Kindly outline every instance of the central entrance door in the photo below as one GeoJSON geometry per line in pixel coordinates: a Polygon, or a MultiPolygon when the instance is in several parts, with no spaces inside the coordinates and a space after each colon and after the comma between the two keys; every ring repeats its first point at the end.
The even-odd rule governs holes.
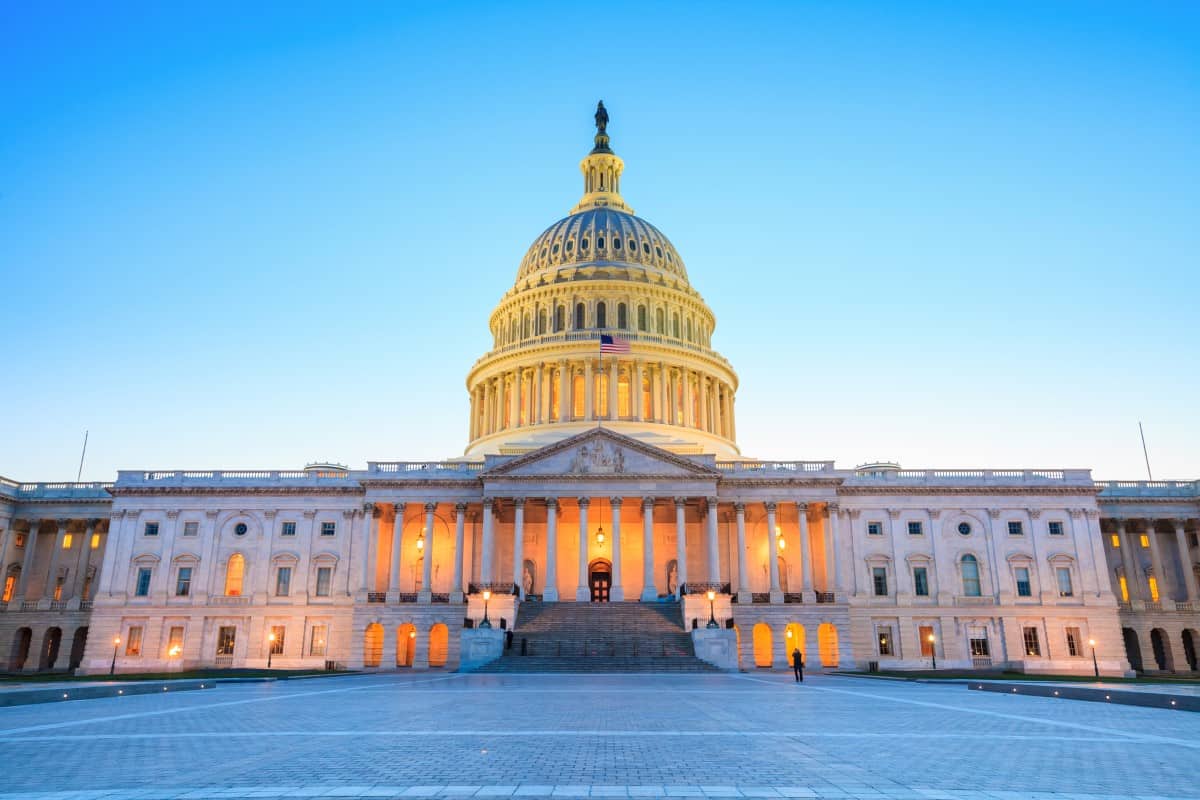
{"type": "Polygon", "coordinates": [[[599,559],[589,564],[589,579],[591,598],[592,603],[606,602],[610,601],[611,575],[611,564],[607,561],[599,559]]]}

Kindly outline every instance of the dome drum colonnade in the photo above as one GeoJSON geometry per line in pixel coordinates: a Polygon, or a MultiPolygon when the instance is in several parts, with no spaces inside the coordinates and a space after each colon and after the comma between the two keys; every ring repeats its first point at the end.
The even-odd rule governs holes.
{"type": "Polygon", "coordinates": [[[738,378],[731,365],[709,346],[716,319],[688,279],[682,258],[662,233],[635,215],[618,192],[623,163],[611,150],[603,126],[596,135],[594,149],[581,163],[585,186],[584,196],[569,216],[550,226],[532,245],[518,269],[517,281],[490,317],[495,348],[476,363],[466,379],[471,403],[468,457],[488,452],[519,453],[581,431],[590,423],[609,420],[621,432],[678,452],[714,452],[727,457],[738,455],[733,407],[738,378]],[[629,344],[628,354],[600,358],[599,343],[602,334],[618,337],[629,344]]]}

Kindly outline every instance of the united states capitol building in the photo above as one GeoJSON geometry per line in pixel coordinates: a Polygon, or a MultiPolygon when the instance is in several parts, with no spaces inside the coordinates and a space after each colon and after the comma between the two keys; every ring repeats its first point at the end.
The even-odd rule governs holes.
{"type": "Polygon", "coordinates": [[[809,668],[1002,669],[1055,673],[1195,672],[1200,644],[1200,481],[1098,481],[1083,469],[908,469],[888,462],[841,469],[830,461],[765,461],[743,455],[737,443],[737,373],[715,348],[716,315],[689,278],[682,255],[661,231],[634,213],[622,194],[623,161],[611,148],[602,106],[593,147],[581,162],[583,194],[568,214],[536,237],[488,321],[493,347],[468,369],[469,437],[463,455],[440,462],[371,461],[360,469],[331,464],[256,471],[121,470],[113,483],[21,483],[0,478],[0,652],[9,671],[154,672],[204,667],[506,670],[786,668],[797,649],[809,668]]]}

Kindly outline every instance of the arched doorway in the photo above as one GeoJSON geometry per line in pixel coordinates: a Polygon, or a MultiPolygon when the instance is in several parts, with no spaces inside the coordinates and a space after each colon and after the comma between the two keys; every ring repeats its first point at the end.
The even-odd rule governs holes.
{"type": "Polygon", "coordinates": [[[371,668],[379,667],[382,659],[383,637],[384,633],[382,625],[378,623],[372,623],[366,626],[364,637],[364,667],[371,668]]]}
{"type": "Polygon", "coordinates": [[[1168,638],[1164,630],[1157,628],[1151,629],[1151,640],[1154,657],[1158,670],[1163,671],[1174,671],[1173,655],[1171,651],[1168,638]]]}
{"type": "Polygon", "coordinates": [[[39,670],[52,670],[57,660],[61,647],[62,629],[56,626],[48,629],[44,635],[39,664],[39,670]]]}
{"type": "Polygon", "coordinates": [[[406,623],[397,627],[396,652],[395,666],[400,667],[413,667],[417,631],[414,624],[406,623]]]}
{"type": "Polygon", "coordinates": [[[805,630],[804,626],[798,623],[789,623],[785,628],[785,652],[787,659],[788,665],[792,666],[793,651],[797,649],[801,651],[802,659],[802,663],[807,663],[809,657],[805,650],[805,630]]]}
{"type": "Polygon", "coordinates": [[[17,672],[23,669],[28,657],[29,651],[31,646],[32,634],[31,628],[25,627],[21,627],[15,633],[9,663],[9,667],[10,671],[17,672]]]}
{"type": "Polygon", "coordinates": [[[770,668],[772,664],[773,637],[769,625],[760,622],[753,627],[753,645],[755,666],[759,668],[770,668]]]}
{"type": "Polygon", "coordinates": [[[88,626],[82,626],[76,629],[73,638],[69,661],[69,669],[73,670],[79,667],[82,662],[85,649],[88,630],[88,626]]]}
{"type": "Polygon", "coordinates": [[[1182,640],[1186,663],[1191,671],[1197,671],[1198,667],[1197,650],[1197,632],[1191,629],[1184,629],[1182,633],[1182,640]]]}
{"type": "Polygon", "coordinates": [[[838,633],[836,627],[830,623],[821,623],[818,628],[818,640],[819,656],[823,668],[835,668],[839,666],[838,647],[838,633]]]}
{"type": "Polygon", "coordinates": [[[1130,628],[1123,628],[1122,633],[1128,661],[1135,672],[1144,672],[1144,667],[1137,635],[1135,630],[1130,628]]]}
{"type": "Polygon", "coordinates": [[[443,667],[447,664],[449,639],[448,627],[442,623],[435,623],[429,631],[429,667],[443,667]]]}
{"type": "Polygon", "coordinates": [[[589,564],[588,572],[589,576],[590,598],[592,603],[609,602],[612,579],[611,574],[612,570],[611,563],[604,559],[596,559],[589,564]]]}

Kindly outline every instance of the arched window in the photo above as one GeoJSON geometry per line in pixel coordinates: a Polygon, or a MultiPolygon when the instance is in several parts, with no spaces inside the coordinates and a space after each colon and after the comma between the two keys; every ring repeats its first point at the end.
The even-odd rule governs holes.
{"type": "Polygon", "coordinates": [[[679,339],[680,333],[680,322],[678,312],[672,314],[672,336],[679,339]]]}
{"type": "Polygon", "coordinates": [[[523,316],[522,333],[522,338],[525,339],[529,338],[531,334],[531,322],[529,313],[525,313],[523,316]]]}
{"type": "Polygon", "coordinates": [[[541,309],[538,313],[537,335],[544,335],[547,331],[547,313],[545,309],[541,309]]]}
{"type": "Polygon", "coordinates": [[[245,563],[244,557],[240,554],[233,554],[228,560],[227,564],[224,595],[229,596],[241,596],[243,592],[243,583],[245,563]]]}
{"type": "Polygon", "coordinates": [[[638,331],[647,331],[647,313],[645,305],[639,305],[637,314],[638,318],[638,331]]]}
{"type": "Polygon", "coordinates": [[[625,303],[619,303],[617,309],[617,327],[620,329],[625,329],[628,327],[627,312],[627,308],[625,303]]]}
{"type": "Polygon", "coordinates": [[[562,332],[565,327],[565,307],[561,305],[557,305],[554,314],[554,332],[562,332]]]}
{"type": "Polygon", "coordinates": [[[974,556],[969,554],[962,557],[960,566],[963,586],[963,592],[965,596],[976,597],[981,596],[981,589],[979,568],[977,560],[974,556]]]}
{"type": "Polygon", "coordinates": [[[598,302],[596,309],[596,328],[603,328],[607,327],[606,312],[606,304],[603,302],[598,302]]]}
{"type": "Polygon", "coordinates": [[[689,317],[686,322],[686,338],[689,342],[693,342],[693,332],[692,321],[689,317]]]}
{"type": "Polygon", "coordinates": [[[579,330],[585,328],[585,307],[583,303],[577,303],[575,309],[575,329],[579,330]]]}
{"type": "Polygon", "coordinates": [[[665,334],[665,314],[664,309],[659,308],[655,310],[656,326],[656,333],[660,334],[665,334]]]}

